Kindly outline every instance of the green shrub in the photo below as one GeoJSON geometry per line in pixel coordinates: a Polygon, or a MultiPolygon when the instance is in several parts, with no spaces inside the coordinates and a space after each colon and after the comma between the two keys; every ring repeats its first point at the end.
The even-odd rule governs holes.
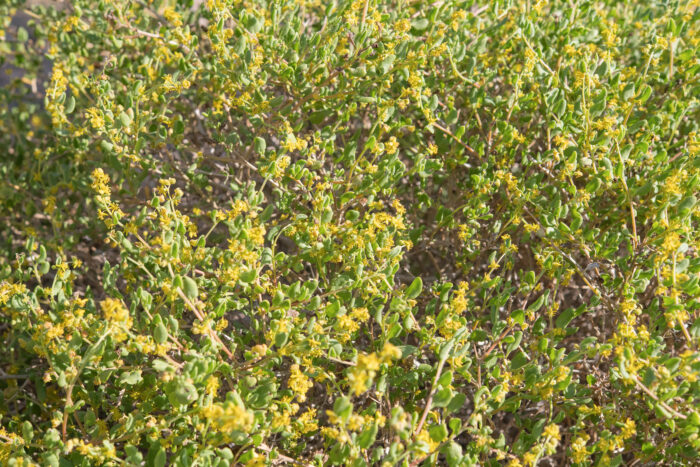
{"type": "Polygon", "coordinates": [[[0,89],[0,389],[0,463],[11,465],[404,465],[689,465],[700,451],[700,268],[698,231],[700,46],[698,2],[538,1],[398,1],[76,0],[53,8],[14,0],[0,7],[3,85],[0,89]]]}

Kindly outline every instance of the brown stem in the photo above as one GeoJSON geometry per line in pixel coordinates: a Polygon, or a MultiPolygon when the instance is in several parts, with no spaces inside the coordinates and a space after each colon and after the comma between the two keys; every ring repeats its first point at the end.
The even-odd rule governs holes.
{"type": "Polygon", "coordinates": [[[456,142],[466,150],[473,156],[479,157],[479,154],[471,147],[458,138],[451,132],[447,129],[436,123],[432,123],[432,126],[449,136],[456,142]]]}
{"type": "MultiPolygon", "coordinates": [[[[177,291],[178,294],[194,313],[198,320],[202,322],[205,321],[204,317],[201,312],[185,295],[182,290],[178,286],[177,291]]],[[[211,338],[221,345],[221,347],[228,357],[232,360],[234,359],[233,355],[220,338],[210,327],[209,330],[209,334],[211,338]]]]}
{"type": "Polygon", "coordinates": [[[676,417],[684,420],[688,417],[672,408],[667,404],[659,399],[653,392],[642,383],[633,375],[632,378],[636,384],[639,389],[640,389],[648,395],[662,407],[676,417]]]}
{"type": "Polygon", "coordinates": [[[414,432],[414,436],[418,435],[421,431],[431,407],[434,395],[437,389],[437,384],[445,363],[447,359],[440,359],[437,369],[436,374],[434,378],[430,392],[426,401],[426,405],[425,406],[419,422],[415,431],[414,432]]]}

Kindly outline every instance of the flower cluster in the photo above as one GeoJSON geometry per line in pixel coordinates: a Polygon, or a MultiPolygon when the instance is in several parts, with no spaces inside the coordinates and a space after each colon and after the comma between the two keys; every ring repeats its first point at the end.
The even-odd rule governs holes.
{"type": "Polygon", "coordinates": [[[699,2],[538,1],[520,2],[273,1],[75,0],[59,8],[12,0],[0,4],[0,142],[6,155],[0,167],[0,464],[15,465],[398,465],[687,465],[700,456],[700,215],[697,198],[700,185],[699,2]]]}

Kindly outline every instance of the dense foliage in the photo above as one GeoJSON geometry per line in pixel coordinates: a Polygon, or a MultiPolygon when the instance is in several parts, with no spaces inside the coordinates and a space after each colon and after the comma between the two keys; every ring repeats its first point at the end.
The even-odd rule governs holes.
{"type": "Polygon", "coordinates": [[[0,6],[2,85],[0,96],[0,463],[11,465],[356,465],[688,465],[700,452],[700,271],[697,192],[700,181],[700,14],[697,1],[601,1],[211,0],[77,0],[49,6],[12,0],[0,6]]]}

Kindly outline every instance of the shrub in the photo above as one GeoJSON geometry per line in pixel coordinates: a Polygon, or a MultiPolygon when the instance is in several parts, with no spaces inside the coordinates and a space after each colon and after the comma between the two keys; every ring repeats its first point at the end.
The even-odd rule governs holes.
{"type": "Polygon", "coordinates": [[[1,7],[3,86],[0,90],[1,197],[0,312],[0,462],[10,465],[267,465],[587,465],[690,464],[699,455],[700,271],[696,193],[700,184],[698,2],[537,1],[527,2],[250,1],[76,0],[55,8],[13,0],[1,7]]]}

